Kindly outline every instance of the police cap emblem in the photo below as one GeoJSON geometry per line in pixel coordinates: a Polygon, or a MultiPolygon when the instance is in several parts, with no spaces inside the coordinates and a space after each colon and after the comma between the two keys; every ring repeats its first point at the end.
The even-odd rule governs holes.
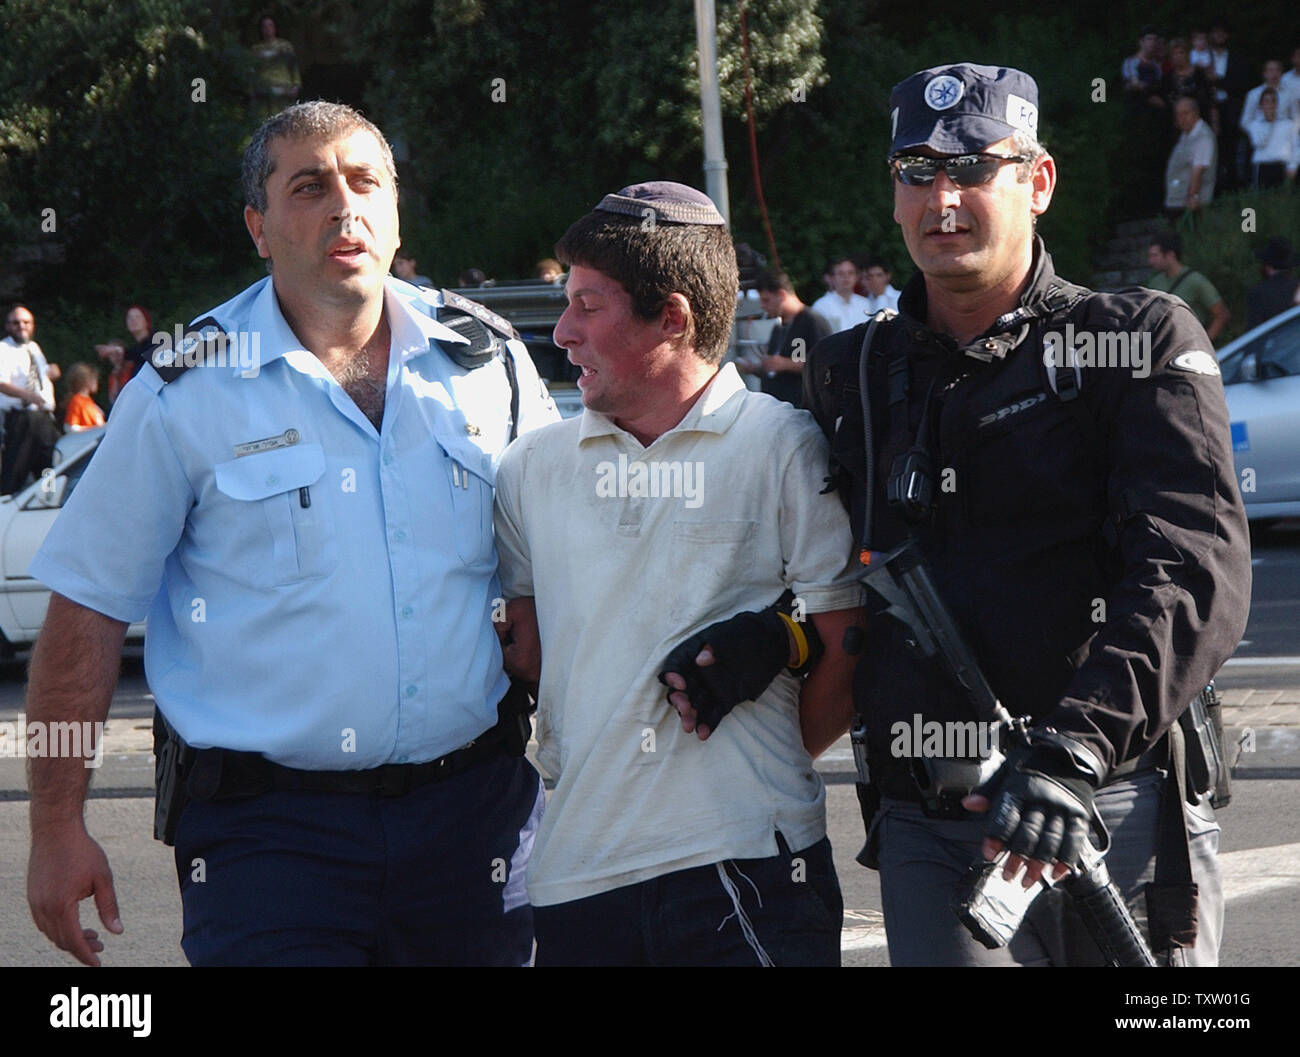
{"type": "Polygon", "coordinates": [[[964,86],[961,80],[951,74],[942,74],[927,82],[924,91],[924,100],[932,110],[946,110],[951,108],[959,102],[964,94],[964,86]]]}

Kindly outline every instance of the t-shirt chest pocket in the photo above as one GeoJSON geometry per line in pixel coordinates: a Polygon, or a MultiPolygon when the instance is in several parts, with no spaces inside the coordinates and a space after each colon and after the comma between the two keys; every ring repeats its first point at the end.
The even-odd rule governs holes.
{"type": "Polygon", "coordinates": [[[756,544],[758,524],[751,520],[709,521],[677,520],[671,527],[671,593],[669,610],[672,620],[691,621],[721,598],[742,592],[748,584],[746,573],[753,567],[763,563],[753,554],[756,544]]]}
{"type": "Polygon", "coordinates": [[[325,473],[325,458],[321,444],[301,444],[229,460],[214,466],[214,482],[219,492],[236,504],[231,509],[238,534],[250,547],[246,569],[256,581],[269,574],[271,584],[283,585],[328,575],[339,562],[335,525],[329,516],[329,502],[320,483],[325,473]]]}

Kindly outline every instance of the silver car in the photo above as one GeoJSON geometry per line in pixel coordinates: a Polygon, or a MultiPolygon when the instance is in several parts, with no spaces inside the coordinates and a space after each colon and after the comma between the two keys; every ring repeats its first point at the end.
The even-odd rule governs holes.
{"type": "Polygon", "coordinates": [[[1237,478],[1249,520],[1259,521],[1300,516],[1300,305],[1276,316],[1227,345],[1218,354],[1228,406],[1237,478]]]}

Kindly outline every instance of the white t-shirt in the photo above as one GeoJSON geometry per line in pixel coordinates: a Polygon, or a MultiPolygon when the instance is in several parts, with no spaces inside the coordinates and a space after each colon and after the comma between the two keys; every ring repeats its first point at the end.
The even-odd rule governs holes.
{"type": "Polygon", "coordinates": [[[864,298],[868,302],[867,314],[871,316],[884,309],[897,311],[898,302],[900,295],[900,291],[894,288],[892,284],[888,284],[884,292],[880,296],[870,295],[864,298]]]}
{"type": "Polygon", "coordinates": [[[1279,118],[1270,123],[1261,117],[1246,126],[1253,147],[1252,164],[1284,163],[1288,171],[1295,172],[1300,161],[1300,135],[1295,121],[1285,121],[1279,118]]]}
{"type": "Polygon", "coordinates": [[[746,390],[733,364],[722,368],[679,425],[645,447],[606,417],[593,411],[520,437],[504,454],[496,479],[496,524],[502,588],[506,597],[535,596],[543,649],[537,732],[539,764],[555,779],[528,868],[528,895],[536,906],[568,902],[687,868],[777,854],[776,830],[798,851],[825,834],[825,789],[801,740],[798,707],[800,681],[783,671],[758,699],[735,707],[705,742],[685,733],[656,676],[667,653],[681,640],[738,612],[764,608],[790,587],[810,614],[859,606],[862,590],[853,577],[851,529],[838,497],[819,494],[827,463],[827,443],[811,416],[769,396],[746,390]]]}
{"type": "Polygon", "coordinates": [[[833,333],[849,329],[867,320],[869,303],[865,297],[852,293],[847,301],[834,291],[829,291],[824,295],[817,299],[810,307],[830,323],[833,333]]]}
{"type": "MultiPolygon", "coordinates": [[[[22,388],[33,389],[31,371],[34,364],[39,383],[36,387],[43,397],[40,409],[53,412],[55,405],[53,383],[49,380],[47,363],[39,344],[33,341],[20,345],[10,336],[6,336],[0,343],[0,381],[22,388]]],[[[26,405],[18,398],[0,393],[0,413],[20,409],[26,405]]]]}
{"type": "MultiPolygon", "coordinates": [[[[1283,79],[1277,90],[1277,119],[1282,120],[1295,120],[1298,115],[1298,103],[1296,95],[1283,79]]],[[[1239,123],[1241,128],[1245,129],[1256,120],[1263,116],[1259,108],[1259,101],[1267,85],[1260,84],[1249,91],[1245,97],[1239,123]]]]}

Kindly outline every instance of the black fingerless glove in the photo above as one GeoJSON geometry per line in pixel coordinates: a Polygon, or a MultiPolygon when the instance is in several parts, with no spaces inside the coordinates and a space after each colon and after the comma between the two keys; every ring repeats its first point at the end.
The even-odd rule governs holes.
{"type": "Polygon", "coordinates": [[[797,623],[790,616],[791,593],[787,592],[777,602],[761,611],[747,611],[711,625],[682,642],[668,654],[659,674],[659,681],[667,686],[666,673],[679,673],[685,682],[685,692],[697,714],[697,723],[716,730],[718,724],[737,704],[758,698],[789,661],[788,627],[794,634],[797,642],[802,635],[806,649],[800,649],[801,664],[792,670],[798,675],[811,668],[825,650],[811,623],[797,623]],[[696,656],[706,644],[710,646],[715,659],[712,665],[701,667],[695,663],[696,656]]]}
{"type": "Polygon", "coordinates": [[[1104,765],[1086,745],[1051,729],[1036,729],[1029,732],[1030,746],[1012,749],[1003,765],[989,781],[971,791],[991,800],[987,835],[1004,843],[1012,854],[1044,862],[1054,860],[1078,869],[1092,821],[1094,792],[1104,777],[1104,765]]]}

